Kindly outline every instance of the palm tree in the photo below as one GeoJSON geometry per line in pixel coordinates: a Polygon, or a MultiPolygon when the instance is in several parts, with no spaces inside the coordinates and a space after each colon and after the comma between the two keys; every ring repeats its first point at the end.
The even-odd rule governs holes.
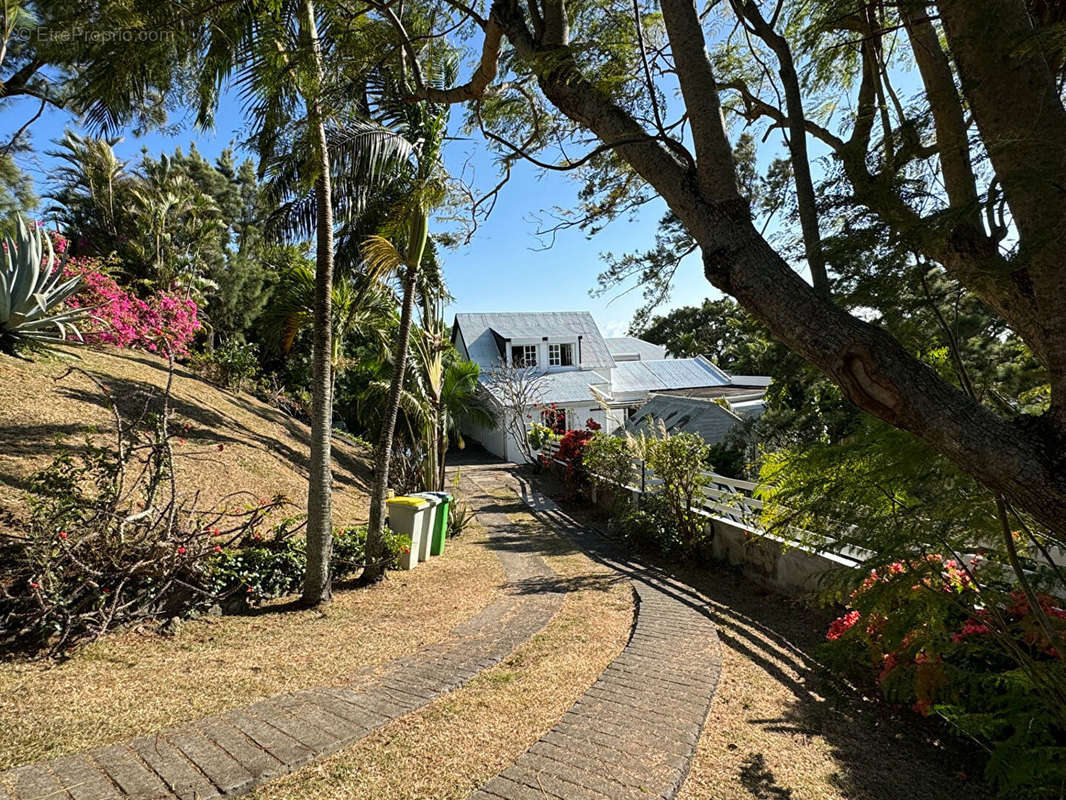
{"type": "MultiPolygon", "coordinates": [[[[376,582],[384,576],[384,512],[392,446],[407,363],[415,300],[416,283],[426,250],[430,210],[444,198],[444,174],[440,162],[440,151],[446,129],[447,109],[420,102],[401,105],[394,123],[414,145],[410,193],[402,217],[406,228],[395,231],[395,237],[402,240],[402,251],[384,236],[369,237],[364,246],[364,259],[378,272],[397,272],[402,274],[402,299],[400,323],[394,350],[392,379],[384,413],[384,419],[374,453],[376,469],[371,489],[367,544],[367,565],[360,580],[365,584],[376,582]]],[[[410,95],[396,87],[386,96],[400,98],[410,95]]]]}
{"type": "MultiPolygon", "coordinates": [[[[317,605],[331,600],[332,500],[331,443],[333,410],[333,332],[334,214],[333,163],[330,132],[335,109],[328,103],[338,97],[332,79],[343,74],[343,70],[326,69],[327,50],[319,33],[319,19],[313,0],[281,4],[263,0],[215,5],[203,31],[208,40],[201,77],[201,122],[209,122],[225,77],[236,74],[236,83],[249,103],[249,113],[260,123],[256,143],[264,164],[278,163],[278,155],[287,145],[292,153],[309,155],[296,168],[300,183],[314,187],[306,207],[313,213],[316,250],[312,326],[312,401],[307,534],[307,563],[303,591],[304,605],[317,605]],[[297,141],[285,141],[283,135],[292,129],[291,120],[299,120],[297,141]]],[[[397,157],[407,154],[407,141],[382,128],[345,121],[349,181],[365,178],[369,183],[397,157]]],[[[353,54],[346,51],[343,61],[350,65],[353,54]]],[[[333,25],[327,15],[326,27],[333,25]]]]}
{"type": "MultiPolygon", "coordinates": [[[[350,338],[358,338],[375,344],[383,350],[387,349],[386,330],[394,305],[394,298],[382,283],[364,274],[343,277],[335,282],[332,290],[331,307],[333,316],[331,366],[335,378],[345,368],[344,345],[350,338]]],[[[284,355],[290,352],[299,333],[313,324],[315,280],[314,268],[301,258],[287,265],[274,292],[270,308],[264,314],[264,324],[268,335],[284,355]]]]}

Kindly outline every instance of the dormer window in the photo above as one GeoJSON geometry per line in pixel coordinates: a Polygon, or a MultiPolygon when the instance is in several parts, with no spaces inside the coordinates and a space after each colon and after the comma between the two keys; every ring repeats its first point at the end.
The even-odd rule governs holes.
{"type": "Polygon", "coordinates": [[[512,366],[517,367],[535,367],[537,364],[537,345],[520,345],[518,346],[512,346],[511,351],[512,366]]]}
{"type": "Polygon", "coordinates": [[[573,346],[569,343],[560,343],[558,344],[549,344],[548,348],[549,358],[549,366],[573,366],[573,346]]]}

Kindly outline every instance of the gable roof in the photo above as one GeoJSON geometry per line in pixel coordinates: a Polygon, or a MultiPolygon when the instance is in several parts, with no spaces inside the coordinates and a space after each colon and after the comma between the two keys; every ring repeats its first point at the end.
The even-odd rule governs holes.
{"type": "Polygon", "coordinates": [[[485,370],[499,365],[501,358],[501,348],[507,339],[559,338],[580,336],[580,369],[612,368],[614,360],[590,312],[501,312],[497,313],[456,313],[453,331],[453,341],[456,330],[460,331],[471,361],[477,362],[485,370]]]}
{"type": "Polygon", "coordinates": [[[660,419],[670,433],[685,432],[696,434],[709,444],[714,444],[725,439],[731,430],[743,420],[711,400],[668,395],[656,395],[634,412],[626,424],[626,430],[634,434],[644,432],[654,435],[660,419]]]}
{"type": "Polygon", "coordinates": [[[626,336],[622,337],[609,337],[604,340],[612,356],[618,361],[649,360],[662,360],[668,358],[665,346],[654,344],[636,337],[626,336]]]}
{"type": "Polygon", "coordinates": [[[612,374],[612,388],[614,393],[662,391],[662,390],[704,387],[724,386],[730,383],[729,377],[721,370],[701,355],[693,358],[681,359],[668,359],[645,361],[622,361],[617,363],[612,374]]]}

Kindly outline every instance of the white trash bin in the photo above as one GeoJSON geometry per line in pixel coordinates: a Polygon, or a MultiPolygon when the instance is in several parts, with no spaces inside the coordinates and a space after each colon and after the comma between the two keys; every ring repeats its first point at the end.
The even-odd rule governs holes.
{"type": "Polygon", "coordinates": [[[418,553],[418,558],[421,563],[429,560],[433,535],[436,523],[436,517],[441,509],[442,499],[434,493],[422,492],[412,496],[426,500],[432,506],[423,513],[424,527],[418,553]]]}

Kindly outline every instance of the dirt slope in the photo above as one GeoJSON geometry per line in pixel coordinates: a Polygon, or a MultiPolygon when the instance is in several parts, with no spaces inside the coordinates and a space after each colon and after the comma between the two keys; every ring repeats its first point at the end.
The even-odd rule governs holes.
{"type": "MultiPolygon", "coordinates": [[[[265,499],[281,492],[297,505],[291,513],[305,512],[309,427],[247,393],[220,390],[179,365],[176,369],[171,397],[177,424],[190,426],[177,452],[180,492],[201,491],[201,503],[212,503],[234,490],[248,490],[265,499]]],[[[0,527],[19,524],[28,477],[49,462],[64,447],[77,448],[88,435],[111,436],[114,428],[111,413],[99,390],[86,376],[74,373],[57,382],[69,366],[65,360],[41,357],[30,363],[0,354],[0,527]]],[[[166,361],[146,353],[116,349],[100,351],[78,348],[77,366],[96,376],[124,407],[140,407],[146,390],[158,395],[167,380],[166,361]]],[[[347,441],[334,436],[334,522],[338,527],[366,520],[369,453],[347,441]]]]}

